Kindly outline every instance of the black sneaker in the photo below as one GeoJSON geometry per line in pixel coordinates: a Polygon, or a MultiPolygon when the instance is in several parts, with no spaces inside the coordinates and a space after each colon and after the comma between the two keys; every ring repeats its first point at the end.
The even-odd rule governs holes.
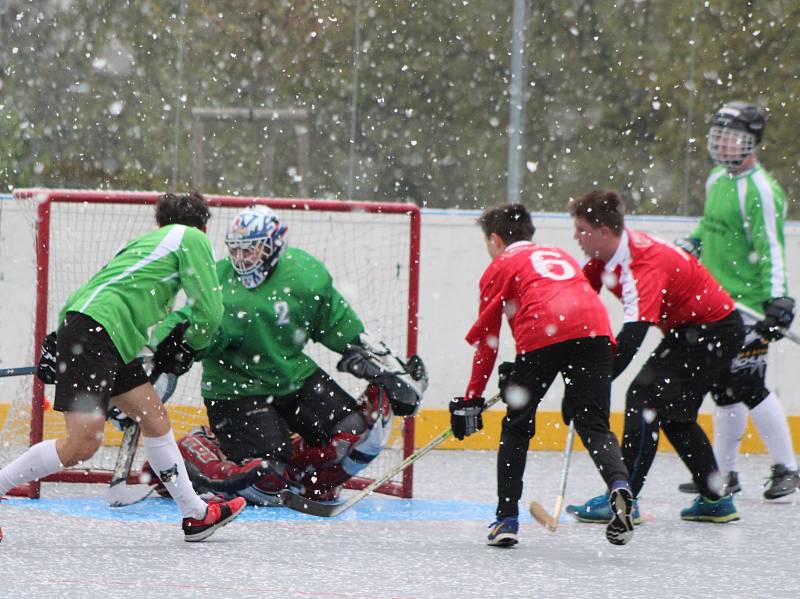
{"type": "Polygon", "coordinates": [[[634,504],[633,496],[630,490],[626,488],[618,488],[611,491],[609,498],[609,502],[611,509],[612,517],[607,526],[606,531],[607,540],[611,543],[617,545],[625,545],[632,539],[634,528],[632,513],[634,504]]]}
{"type": "Polygon", "coordinates": [[[728,475],[727,479],[724,484],[723,489],[721,493],[724,496],[729,494],[733,495],[742,491],[742,488],[739,482],[738,472],[732,470],[728,475]]]}
{"type": "Polygon", "coordinates": [[[764,486],[770,485],[764,492],[763,496],[769,500],[777,499],[788,495],[800,489],[800,476],[797,470],[790,470],[780,463],[772,466],[772,471],[771,475],[764,486]]]}
{"type": "MultiPolygon", "coordinates": [[[[728,475],[720,495],[735,494],[741,492],[742,488],[739,482],[738,473],[739,472],[731,471],[728,475]]],[[[698,495],[700,492],[694,481],[680,484],[678,488],[680,492],[684,493],[698,495]]]]}
{"type": "Polygon", "coordinates": [[[237,497],[229,501],[209,503],[204,519],[198,520],[190,518],[184,518],[182,525],[184,533],[184,540],[188,542],[194,542],[201,541],[209,537],[219,528],[225,525],[232,520],[243,510],[246,505],[245,498],[237,497]]]}

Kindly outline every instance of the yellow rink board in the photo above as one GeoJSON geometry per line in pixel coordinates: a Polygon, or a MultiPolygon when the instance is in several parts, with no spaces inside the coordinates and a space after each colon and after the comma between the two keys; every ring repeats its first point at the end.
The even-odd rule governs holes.
{"type": "MultiPolygon", "coordinates": [[[[562,450],[565,444],[566,429],[561,420],[560,412],[540,410],[537,414],[536,435],[530,445],[530,450],[562,450]]],[[[492,410],[483,416],[485,425],[483,431],[462,441],[451,439],[439,446],[444,449],[496,449],[499,443],[500,425],[504,411],[492,410]]],[[[420,411],[416,421],[415,446],[422,446],[449,426],[449,411],[440,409],[429,409],[420,411]]],[[[176,435],[180,437],[194,427],[206,423],[205,407],[168,406],[176,435]]],[[[747,453],[766,453],[766,448],[749,420],[740,451],[747,453]]],[[[63,431],[62,415],[49,410],[45,415],[45,431],[63,431]]],[[[788,417],[795,448],[800,447],[800,416],[793,415],[788,417]]],[[[119,443],[121,435],[113,426],[107,423],[105,443],[110,445],[119,443]]],[[[619,437],[622,431],[623,413],[611,413],[611,428],[619,437]]],[[[700,424],[712,438],[712,423],[710,414],[700,414],[700,424]]],[[[0,429],[2,429],[9,411],[10,404],[0,403],[0,429]]],[[[674,451],[662,433],[658,450],[674,451]]],[[[583,449],[581,441],[576,437],[575,448],[583,449]]],[[[400,434],[396,426],[393,436],[400,434]]]]}
{"type": "MultiPolygon", "coordinates": [[[[538,411],[536,418],[536,434],[530,445],[530,450],[562,450],[565,445],[567,428],[563,423],[560,411],[538,411]]],[[[471,436],[462,441],[449,439],[439,447],[447,449],[496,449],[499,444],[501,420],[505,412],[492,410],[483,415],[484,429],[479,433],[471,436]]],[[[449,412],[445,410],[422,410],[417,418],[415,433],[416,445],[421,446],[449,426],[449,412]]],[[[748,418],[748,424],[741,446],[741,453],[766,453],[766,448],[748,418]]],[[[795,449],[800,448],[800,416],[788,416],[795,449]]],[[[623,426],[623,413],[611,413],[611,428],[620,438],[623,426]]],[[[699,422],[710,438],[714,438],[711,414],[700,414],[699,422]]],[[[675,452],[662,433],[659,443],[659,451],[675,452]]],[[[584,449],[580,439],[576,436],[575,449],[584,449]]]]}

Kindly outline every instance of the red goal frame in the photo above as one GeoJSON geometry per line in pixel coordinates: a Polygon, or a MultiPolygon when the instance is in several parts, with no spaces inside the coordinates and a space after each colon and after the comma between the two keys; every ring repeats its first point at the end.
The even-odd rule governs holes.
{"type": "MultiPolygon", "coordinates": [[[[419,208],[415,204],[306,199],[300,199],[206,195],[210,207],[245,208],[254,204],[262,204],[278,210],[305,210],[335,212],[347,212],[354,211],[370,213],[403,214],[409,216],[409,270],[406,351],[409,356],[417,352],[421,215],[419,208]]],[[[36,293],[33,364],[38,360],[38,349],[47,333],[50,221],[51,206],[54,202],[77,203],[110,203],[154,205],[161,194],[155,192],[89,191],[52,189],[21,189],[14,192],[14,199],[34,199],[39,202],[36,208],[38,221],[36,236],[36,293]]],[[[68,469],[14,488],[9,494],[37,498],[41,496],[41,482],[110,483],[111,471],[91,469],[68,469]]],[[[43,440],[45,400],[44,384],[34,376],[29,442],[31,446],[43,440]]],[[[403,473],[400,481],[391,481],[376,489],[381,493],[407,498],[413,497],[413,466],[409,466],[403,473]]],[[[404,418],[402,434],[403,440],[403,458],[408,457],[414,451],[414,417],[404,418]]],[[[346,482],[346,488],[362,489],[371,483],[371,479],[355,477],[346,482]]],[[[138,482],[138,473],[132,473],[130,483],[138,482]]]]}

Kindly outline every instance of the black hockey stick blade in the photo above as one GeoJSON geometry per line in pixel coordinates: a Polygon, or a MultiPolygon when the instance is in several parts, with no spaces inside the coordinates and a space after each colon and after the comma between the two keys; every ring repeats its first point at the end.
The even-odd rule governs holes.
{"type": "Polygon", "coordinates": [[[324,503],[305,498],[287,489],[283,489],[279,494],[282,505],[295,511],[319,517],[327,518],[336,516],[350,507],[347,502],[331,503],[324,503]]]}
{"type": "MultiPolygon", "coordinates": [[[[409,466],[452,436],[452,429],[447,429],[434,438],[426,445],[418,449],[401,462],[378,478],[374,480],[366,487],[350,497],[347,501],[339,503],[323,503],[306,498],[288,489],[282,490],[279,494],[282,505],[292,510],[319,517],[334,517],[347,510],[375,491],[378,487],[392,479],[409,466]]],[[[499,394],[486,401],[483,411],[485,411],[500,400],[499,394]]]]}
{"type": "Polygon", "coordinates": [[[8,368],[0,369],[0,377],[6,377],[19,376],[30,375],[35,374],[37,370],[37,366],[23,366],[25,367],[8,368]]]}

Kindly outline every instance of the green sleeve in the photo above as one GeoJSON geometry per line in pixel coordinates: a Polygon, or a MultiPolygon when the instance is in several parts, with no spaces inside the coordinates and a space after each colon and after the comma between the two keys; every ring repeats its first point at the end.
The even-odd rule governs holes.
{"type": "Polygon", "coordinates": [[[178,252],[178,269],[182,287],[187,297],[187,301],[183,315],[191,324],[183,337],[192,348],[199,350],[209,345],[220,324],[223,313],[222,296],[211,245],[205,233],[193,227],[188,227],[178,252]]]}
{"type": "Polygon", "coordinates": [[[364,331],[364,327],[359,317],[344,298],[333,286],[331,276],[326,272],[325,280],[317,290],[320,300],[313,328],[310,335],[313,340],[321,343],[333,351],[340,353],[344,352],[348,344],[364,331]]]}
{"type": "Polygon", "coordinates": [[[768,291],[768,296],[774,298],[788,295],[787,277],[785,259],[784,224],[784,209],[783,196],[779,189],[771,188],[772,193],[762,194],[754,189],[749,192],[746,202],[747,216],[752,245],[757,259],[756,263],[759,284],[763,290],[768,291]]]}

